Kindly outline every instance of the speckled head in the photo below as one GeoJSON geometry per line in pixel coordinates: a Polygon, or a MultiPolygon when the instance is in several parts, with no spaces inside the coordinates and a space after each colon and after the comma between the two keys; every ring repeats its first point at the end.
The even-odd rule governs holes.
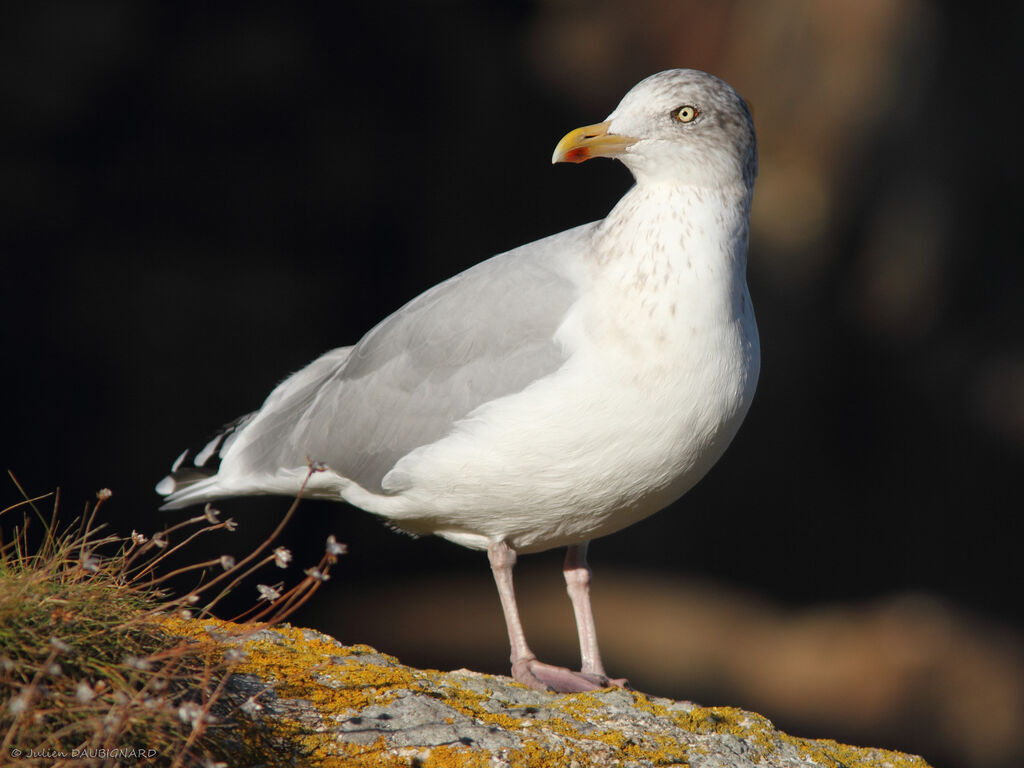
{"type": "Polygon", "coordinates": [[[610,133],[632,136],[640,140],[627,148],[620,158],[637,177],[658,178],[668,176],[681,181],[715,186],[740,181],[750,186],[756,174],[757,162],[756,141],[752,118],[745,102],[728,83],[708,73],[691,69],[675,69],[661,72],[646,78],[629,91],[608,118],[610,133]]]}
{"type": "Polygon", "coordinates": [[[650,76],[633,87],[603,123],[578,129],[565,137],[556,149],[555,160],[581,161],[596,156],[615,157],[627,165],[639,182],[669,182],[700,186],[719,187],[741,184],[751,188],[757,169],[756,139],[751,115],[744,101],[728,83],[712,75],[694,69],[672,69],[650,76]]]}

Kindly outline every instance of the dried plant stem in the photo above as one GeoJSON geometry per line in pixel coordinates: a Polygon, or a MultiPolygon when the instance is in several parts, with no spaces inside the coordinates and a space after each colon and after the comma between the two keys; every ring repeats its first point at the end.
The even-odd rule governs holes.
{"type": "MultiPolygon", "coordinates": [[[[278,525],[266,540],[245,558],[236,565],[236,569],[241,569],[258,556],[277,538],[284,529],[297,509],[303,493],[310,477],[315,473],[316,469],[310,468],[294,500],[278,525]]],[[[210,614],[212,608],[232,587],[236,585],[238,580],[232,581],[228,588],[205,606],[199,614],[199,618],[210,614]]],[[[232,571],[228,571],[218,576],[198,590],[193,590],[190,595],[198,595],[229,576],[232,571]]]]}
{"type": "MultiPolygon", "coordinates": [[[[189,543],[200,534],[221,528],[226,527],[228,523],[217,523],[210,526],[200,529],[172,548],[165,550],[158,556],[151,561],[139,572],[133,575],[133,581],[139,578],[151,570],[160,562],[189,543]]],[[[165,529],[159,536],[166,541],[170,534],[180,529],[204,520],[206,516],[196,516],[165,529]]],[[[132,563],[140,555],[156,547],[155,536],[138,550],[125,564],[125,568],[129,569],[132,563]]]]}

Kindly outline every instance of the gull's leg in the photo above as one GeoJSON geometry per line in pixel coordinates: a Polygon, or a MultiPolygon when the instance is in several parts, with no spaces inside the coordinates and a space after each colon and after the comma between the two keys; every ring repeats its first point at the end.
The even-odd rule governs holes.
{"type": "Polygon", "coordinates": [[[499,594],[505,619],[510,642],[513,672],[518,665],[536,658],[528,646],[520,619],[513,586],[512,572],[517,559],[515,552],[503,541],[489,545],[488,554],[490,563],[499,594]]]}
{"type": "Polygon", "coordinates": [[[591,572],[586,559],[588,541],[581,544],[568,546],[563,571],[569,596],[573,606],[579,637],[582,665],[582,674],[590,678],[601,682],[603,686],[623,686],[627,684],[627,679],[609,679],[605,671],[600,656],[589,590],[591,572]]]}
{"type": "Polygon", "coordinates": [[[586,558],[588,542],[568,547],[563,568],[567,591],[573,606],[579,638],[582,666],[582,672],[606,677],[600,657],[589,591],[591,573],[586,558]]]}
{"type": "Polygon", "coordinates": [[[516,552],[504,542],[491,543],[488,549],[488,555],[500,598],[506,622],[511,648],[512,673],[515,680],[529,687],[541,690],[553,690],[557,692],[574,692],[595,690],[608,685],[607,679],[603,676],[585,674],[540,662],[527,645],[520,619],[513,588],[512,571],[516,561],[516,552]]]}

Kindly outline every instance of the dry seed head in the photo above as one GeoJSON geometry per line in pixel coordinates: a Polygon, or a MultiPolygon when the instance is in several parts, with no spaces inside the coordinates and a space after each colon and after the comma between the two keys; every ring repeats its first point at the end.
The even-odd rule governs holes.
{"type": "Polygon", "coordinates": [[[83,680],[78,682],[75,695],[77,700],[81,703],[88,703],[96,696],[96,692],[88,682],[83,680]]]}
{"type": "Polygon", "coordinates": [[[193,702],[187,702],[178,707],[177,714],[180,720],[184,723],[190,724],[194,728],[198,726],[203,720],[203,711],[201,706],[193,702]]]}
{"type": "Polygon", "coordinates": [[[327,581],[330,578],[328,574],[315,567],[304,570],[304,573],[308,576],[316,580],[323,582],[327,581]]]}
{"type": "Polygon", "coordinates": [[[240,707],[241,711],[252,718],[258,713],[263,710],[263,706],[256,701],[254,697],[249,697],[240,707]]]}
{"type": "Polygon", "coordinates": [[[326,551],[329,555],[336,556],[347,554],[347,545],[337,541],[335,536],[332,534],[328,536],[326,546],[326,551]]]}
{"type": "Polygon", "coordinates": [[[141,671],[149,671],[152,667],[151,662],[146,658],[130,655],[126,655],[122,660],[125,665],[141,671]]]}
{"type": "Polygon", "coordinates": [[[257,584],[257,589],[260,594],[260,599],[272,602],[282,596],[276,588],[261,584],[257,584]]]}
{"type": "Polygon", "coordinates": [[[292,553],[286,548],[282,546],[275,549],[274,552],[275,564],[280,568],[285,569],[292,560],[292,553]]]}
{"type": "Polygon", "coordinates": [[[29,689],[23,688],[18,695],[11,699],[8,705],[9,711],[15,716],[19,716],[28,710],[30,704],[31,694],[29,689]]]}

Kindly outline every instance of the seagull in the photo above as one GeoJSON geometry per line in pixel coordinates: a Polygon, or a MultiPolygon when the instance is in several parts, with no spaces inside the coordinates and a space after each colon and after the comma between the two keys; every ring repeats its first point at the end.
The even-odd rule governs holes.
{"type": "Polygon", "coordinates": [[[352,504],[411,534],[432,534],[488,554],[506,621],[514,680],[533,688],[567,693],[628,684],[605,674],[591,606],[587,543],[648,517],[687,493],[723,454],[748,411],[759,375],[760,343],[745,277],[750,209],[758,156],[752,118],[744,101],[725,81],[695,69],[673,69],[649,76],[631,89],[605,121],[568,132],[556,145],[552,163],[615,157],[629,169],[636,181],[606,217],[499,254],[431,288],[384,319],[354,345],[331,350],[278,384],[260,408],[228,425],[199,451],[186,450],[156,488],[168,510],[235,495],[300,493],[352,504]],[[540,662],[526,642],[511,578],[518,555],[567,546],[563,572],[577,623],[582,664],[579,671],[540,662]]]}

